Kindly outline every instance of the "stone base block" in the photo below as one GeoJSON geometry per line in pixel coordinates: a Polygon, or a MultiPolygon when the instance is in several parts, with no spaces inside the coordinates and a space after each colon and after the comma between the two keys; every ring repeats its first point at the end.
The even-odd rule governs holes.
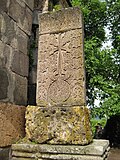
{"type": "Polygon", "coordinates": [[[25,113],[26,107],[22,106],[19,106],[7,103],[0,103],[0,147],[3,147],[8,146],[15,142],[16,141],[20,138],[25,136],[25,129],[24,131],[25,125],[25,113]]]}
{"type": "Polygon", "coordinates": [[[0,148],[0,160],[10,160],[11,156],[11,148],[10,147],[6,147],[4,148],[0,148]]]}
{"type": "Polygon", "coordinates": [[[26,116],[26,137],[30,140],[37,143],[57,144],[78,144],[82,145],[89,144],[92,140],[92,135],[89,118],[89,110],[85,107],[75,106],[77,107],[49,107],[29,106],[27,107],[26,116]]]}
{"type": "Polygon", "coordinates": [[[110,148],[109,147],[109,141],[105,140],[92,140],[94,141],[90,144],[85,146],[75,145],[57,145],[39,144],[13,144],[12,147],[12,160],[50,160],[103,160],[107,159],[108,152],[110,148]]]}

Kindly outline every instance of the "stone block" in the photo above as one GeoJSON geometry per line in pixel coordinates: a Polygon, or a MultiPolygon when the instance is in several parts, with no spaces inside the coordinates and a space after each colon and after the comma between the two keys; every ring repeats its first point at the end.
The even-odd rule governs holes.
{"type": "Polygon", "coordinates": [[[8,14],[18,23],[19,23],[21,19],[21,21],[24,20],[25,16],[24,18],[25,7],[25,3],[22,1],[18,1],[20,0],[16,1],[18,0],[10,0],[9,5],[8,9],[9,8],[8,14]]]}
{"type": "Polygon", "coordinates": [[[27,103],[27,78],[21,76],[14,73],[10,70],[4,67],[0,67],[0,84],[1,82],[0,89],[0,100],[5,102],[9,102],[21,105],[26,105],[27,103]]]}
{"type": "Polygon", "coordinates": [[[9,68],[10,68],[11,60],[11,58],[12,48],[8,45],[4,43],[0,40],[0,67],[6,68],[4,67],[9,68]]]}
{"type": "Polygon", "coordinates": [[[16,47],[17,43],[16,45],[16,23],[5,13],[4,13],[0,16],[2,16],[2,20],[1,35],[1,40],[5,43],[14,47],[16,47]]]}
{"type": "Polygon", "coordinates": [[[15,80],[14,90],[13,94],[14,100],[13,100],[15,104],[22,105],[26,105],[27,103],[27,78],[20,76],[16,74],[15,73],[14,82],[15,80]]]}
{"type": "Polygon", "coordinates": [[[27,77],[28,75],[29,66],[29,62],[28,55],[26,55],[23,53],[13,50],[13,55],[11,67],[12,71],[22,76],[27,77]]]}
{"type": "Polygon", "coordinates": [[[18,50],[27,55],[28,55],[28,37],[18,26],[17,31],[17,50],[18,50]]]}
{"type": "Polygon", "coordinates": [[[3,12],[7,12],[7,4],[8,0],[0,0],[0,13],[3,12]]]}
{"type": "Polygon", "coordinates": [[[38,144],[27,144],[29,143],[23,144],[13,144],[12,147],[12,158],[16,160],[22,159],[26,158],[26,160],[31,158],[34,160],[36,159],[41,160],[47,159],[56,160],[106,160],[108,155],[109,149],[109,141],[105,140],[92,140],[94,141],[90,144],[85,146],[75,145],[56,145],[38,144]]]}
{"type": "Polygon", "coordinates": [[[10,0],[9,6],[9,10],[8,14],[16,21],[18,26],[23,30],[25,31],[23,32],[27,32],[25,33],[29,35],[31,34],[32,20],[32,11],[26,6],[24,1],[16,0],[10,0]]]}
{"type": "Polygon", "coordinates": [[[34,0],[24,0],[24,1],[28,6],[32,11],[34,7],[34,0]]]}
{"type": "Polygon", "coordinates": [[[78,29],[82,28],[82,19],[81,14],[82,14],[79,8],[75,7],[77,8],[67,8],[62,10],[56,11],[58,12],[48,13],[40,14],[39,17],[40,34],[52,33],[56,33],[70,30],[71,29],[78,29]]]}
{"type": "Polygon", "coordinates": [[[78,144],[82,145],[89,144],[92,140],[92,135],[90,127],[89,118],[89,112],[87,108],[85,107],[81,107],[77,106],[73,107],[65,107],[67,108],[61,107],[56,107],[50,108],[35,106],[29,106],[27,107],[26,116],[26,136],[29,140],[34,141],[38,143],[58,144],[78,144]]]}
{"type": "Polygon", "coordinates": [[[10,147],[6,147],[4,148],[0,148],[0,160],[10,160],[11,156],[10,152],[11,154],[11,148],[10,147]]]}
{"type": "Polygon", "coordinates": [[[19,26],[27,33],[25,34],[31,35],[32,21],[32,17],[33,13],[30,9],[26,7],[24,18],[24,19],[23,23],[19,24],[19,26]]]}
{"type": "Polygon", "coordinates": [[[16,22],[13,21],[8,15],[4,13],[3,15],[2,13],[2,20],[1,35],[1,40],[5,43],[16,49],[21,51],[22,52],[27,55],[28,53],[28,35],[24,32],[17,26],[16,22]]]}
{"type": "Polygon", "coordinates": [[[5,45],[0,39],[0,67],[5,65],[3,64],[5,63],[4,60],[4,54],[3,56],[4,52],[5,45]]]}
{"type": "Polygon", "coordinates": [[[9,80],[8,73],[6,69],[2,67],[0,67],[0,100],[6,99],[8,97],[7,93],[8,94],[9,80]]]}
{"type": "Polygon", "coordinates": [[[0,103],[0,147],[3,147],[11,145],[13,142],[17,141],[17,140],[25,135],[24,126],[25,128],[25,109],[27,109],[23,106],[19,106],[7,103],[0,103]]]}

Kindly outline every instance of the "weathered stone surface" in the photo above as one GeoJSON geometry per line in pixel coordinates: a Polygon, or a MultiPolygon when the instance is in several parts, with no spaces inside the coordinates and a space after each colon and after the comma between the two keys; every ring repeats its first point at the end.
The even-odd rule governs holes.
{"type": "Polygon", "coordinates": [[[29,35],[30,35],[31,30],[32,18],[32,11],[27,7],[26,6],[24,2],[25,1],[15,0],[10,0],[9,7],[9,12],[8,12],[11,17],[17,22],[17,25],[29,35]]]}
{"type": "Polygon", "coordinates": [[[25,13],[25,15],[23,23],[19,25],[28,35],[31,35],[32,21],[32,11],[28,8],[26,8],[25,13]]]}
{"type": "Polygon", "coordinates": [[[15,44],[16,34],[16,24],[6,13],[2,13],[2,20],[1,35],[2,35],[1,40],[5,43],[14,47],[16,43],[15,44]]]}
{"type": "Polygon", "coordinates": [[[0,73],[1,77],[0,78],[0,83],[2,84],[0,87],[0,100],[4,101],[5,102],[9,102],[24,105],[27,103],[27,79],[23,77],[27,77],[28,75],[29,60],[28,59],[28,46],[29,36],[31,32],[32,22],[32,9],[34,4],[34,0],[1,0],[0,3],[0,73]],[[15,78],[18,77],[20,78],[15,78]]]}
{"type": "Polygon", "coordinates": [[[3,55],[1,55],[2,59],[1,62],[2,60],[2,65],[0,66],[5,67],[9,69],[11,65],[11,57],[12,51],[12,47],[11,47],[8,45],[3,43],[4,48],[3,49],[3,55]]]}
{"type": "Polygon", "coordinates": [[[14,142],[18,140],[19,138],[24,136],[25,134],[24,128],[25,122],[25,109],[27,109],[23,106],[19,106],[7,103],[0,103],[0,147],[8,146],[12,144],[14,142]]]}
{"type": "Polygon", "coordinates": [[[4,100],[3,99],[7,98],[8,89],[9,83],[8,75],[6,69],[0,67],[0,100],[4,100]]]}
{"type": "Polygon", "coordinates": [[[26,105],[27,103],[27,78],[20,76],[16,74],[15,75],[15,82],[14,91],[13,96],[14,94],[14,100],[15,104],[22,105],[26,105]]]}
{"type": "Polygon", "coordinates": [[[26,137],[29,139],[38,143],[60,144],[80,144],[82,145],[90,143],[92,140],[92,135],[90,127],[89,118],[89,112],[87,108],[85,107],[78,107],[80,106],[72,107],[65,107],[67,108],[59,107],[49,108],[34,106],[29,106],[27,107],[26,116],[26,137]]]}
{"type": "Polygon", "coordinates": [[[13,52],[13,57],[11,67],[12,71],[22,76],[27,77],[28,75],[29,65],[29,61],[28,56],[20,52],[14,51],[13,52]]]}
{"type": "Polygon", "coordinates": [[[3,67],[5,63],[4,60],[4,51],[5,45],[0,39],[0,68],[2,65],[3,67]]]}
{"type": "Polygon", "coordinates": [[[19,1],[15,0],[10,0],[9,7],[9,12],[8,12],[11,17],[18,23],[20,23],[22,21],[23,23],[23,21],[25,17],[24,18],[25,14],[24,16],[25,10],[24,12],[25,8],[25,3],[23,1],[17,0],[19,1]]]}
{"type": "Polygon", "coordinates": [[[40,27],[40,34],[53,33],[61,32],[66,31],[73,29],[78,29],[82,28],[82,19],[81,14],[82,14],[79,8],[69,8],[65,9],[59,11],[51,13],[53,14],[49,13],[40,14],[39,19],[40,19],[39,23],[40,27]]]}
{"type": "Polygon", "coordinates": [[[7,12],[7,0],[1,0],[0,3],[0,13],[4,11],[5,12],[7,12]]]}
{"type": "Polygon", "coordinates": [[[9,102],[21,105],[26,105],[27,103],[27,78],[23,77],[12,72],[4,67],[0,67],[0,84],[1,82],[0,89],[0,100],[5,102],[9,102]]]}
{"type": "Polygon", "coordinates": [[[24,144],[13,144],[12,146],[12,150],[16,151],[20,152],[18,151],[25,152],[32,152],[30,153],[35,152],[45,153],[54,154],[58,153],[65,154],[72,154],[89,155],[95,155],[102,156],[103,154],[109,146],[109,141],[107,140],[93,139],[93,142],[88,145],[83,146],[79,145],[56,145],[40,144],[26,144],[28,143],[24,144]]]}
{"type": "Polygon", "coordinates": [[[40,35],[39,40],[38,61],[37,84],[37,105],[44,106],[52,106],[57,105],[72,106],[79,105],[83,106],[86,104],[85,95],[85,82],[84,67],[83,44],[83,32],[81,28],[83,23],[79,24],[81,20],[81,14],[80,9],[76,8],[74,9],[68,9],[64,10],[51,14],[45,14],[41,15],[40,24],[40,35]],[[64,32],[66,26],[68,30],[64,32]],[[59,33],[55,33],[58,28],[59,33]],[[62,22],[58,22],[59,18],[62,22]],[[73,17],[75,21],[72,21],[73,17]],[[49,34],[43,34],[47,32],[49,34]],[[64,22],[64,18],[65,20],[67,22],[64,22]],[[43,31],[45,29],[48,31],[43,31]],[[51,35],[50,33],[54,31],[51,35]],[[51,26],[50,28],[49,23],[51,26]],[[60,27],[59,24],[60,23],[60,27]]]}
{"type": "Polygon", "coordinates": [[[9,70],[3,65],[4,66],[0,66],[0,84],[1,82],[0,89],[0,101],[9,102],[13,102],[13,97],[14,83],[14,77],[10,71],[11,70],[9,70]]]}
{"type": "Polygon", "coordinates": [[[17,158],[32,158],[35,159],[35,158],[39,160],[42,159],[49,159],[71,160],[105,160],[108,154],[109,148],[109,141],[105,140],[93,140],[93,143],[90,144],[86,146],[74,145],[58,145],[36,144],[35,145],[31,144],[13,144],[12,147],[12,156],[18,160],[17,158]]]}
{"type": "Polygon", "coordinates": [[[9,45],[17,50],[21,51],[22,52],[27,55],[28,51],[28,35],[26,34],[17,26],[16,22],[15,22],[5,13],[3,13],[2,16],[2,20],[1,35],[1,40],[8,45],[9,45]]]}
{"type": "Polygon", "coordinates": [[[10,157],[11,149],[10,147],[6,147],[4,148],[0,148],[0,160],[10,160],[11,156],[10,157]]]}
{"type": "Polygon", "coordinates": [[[0,40],[1,38],[2,34],[1,36],[1,32],[2,28],[1,30],[2,26],[2,16],[0,12],[0,40]]]}
{"type": "Polygon", "coordinates": [[[23,53],[27,55],[28,55],[28,37],[21,29],[20,30],[18,26],[17,31],[17,49],[23,53]]]}
{"type": "Polygon", "coordinates": [[[32,11],[34,7],[34,0],[23,0],[28,6],[32,11]]]}

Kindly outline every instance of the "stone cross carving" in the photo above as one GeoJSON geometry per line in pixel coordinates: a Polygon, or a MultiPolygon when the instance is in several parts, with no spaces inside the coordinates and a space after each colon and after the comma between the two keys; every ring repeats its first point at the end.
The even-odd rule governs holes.
{"type": "Polygon", "coordinates": [[[81,16],[80,16],[76,17],[76,12],[81,15],[79,8],[74,13],[72,9],[67,10],[67,9],[63,12],[67,12],[62,17],[57,14],[59,13],[54,13],[54,16],[51,15],[51,13],[42,15],[40,17],[40,38],[39,42],[38,61],[37,85],[37,104],[41,106],[52,106],[57,105],[70,106],[81,105],[79,106],[85,105],[85,84],[84,67],[83,44],[83,39],[82,20],[81,16]]]}

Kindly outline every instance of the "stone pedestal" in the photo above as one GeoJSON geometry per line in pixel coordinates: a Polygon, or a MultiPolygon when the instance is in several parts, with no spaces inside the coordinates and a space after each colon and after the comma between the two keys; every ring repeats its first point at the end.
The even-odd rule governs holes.
{"type": "Polygon", "coordinates": [[[110,148],[109,147],[109,142],[106,140],[93,140],[93,143],[90,144],[85,146],[75,145],[56,145],[38,144],[16,144],[12,145],[12,160],[48,160],[46,159],[53,160],[106,160],[107,158],[108,152],[110,148]]]}
{"type": "Polygon", "coordinates": [[[26,138],[30,140],[37,143],[57,144],[79,144],[83,145],[88,144],[92,141],[92,136],[90,128],[89,117],[89,113],[88,109],[84,106],[64,107],[56,107],[50,108],[35,106],[29,106],[27,107],[26,116],[26,138]]]}

